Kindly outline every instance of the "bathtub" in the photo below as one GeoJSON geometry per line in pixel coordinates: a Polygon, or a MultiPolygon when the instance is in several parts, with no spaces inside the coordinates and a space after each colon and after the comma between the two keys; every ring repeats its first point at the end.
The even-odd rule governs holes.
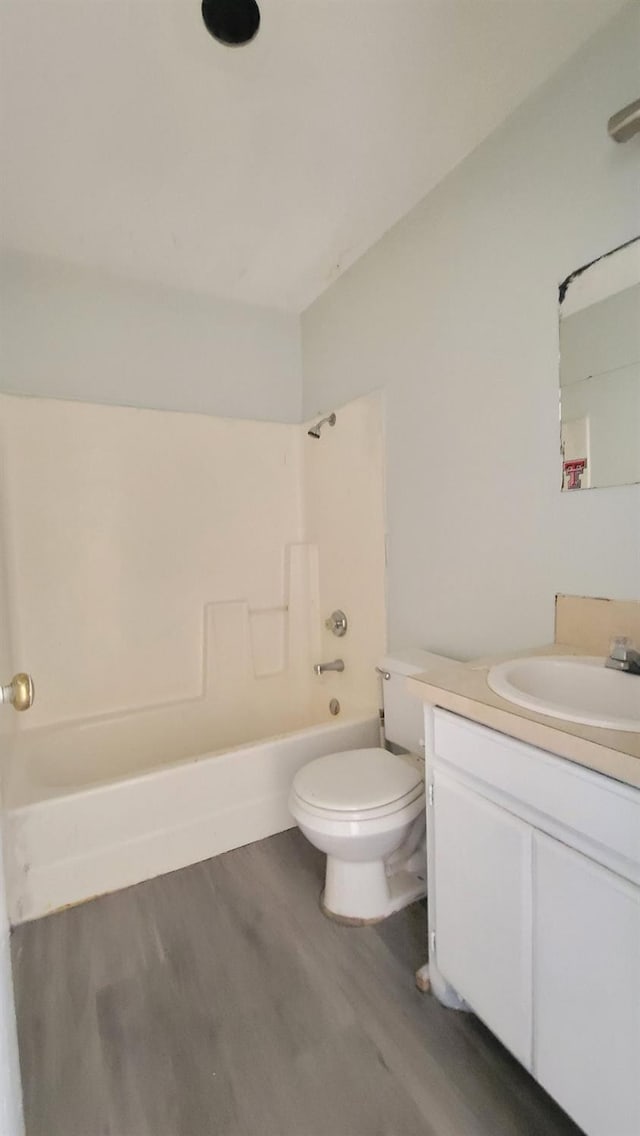
{"type": "Polygon", "coordinates": [[[294,712],[285,723],[269,721],[268,714],[243,726],[243,737],[219,736],[206,708],[173,706],[24,731],[15,738],[5,782],[5,849],[10,922],[14,924],[34,919],[59,908],[163,874],[293,827],[286,803],[291,780],[302,765],[325,753],[379,744],[379,718],[370,711],[304,723],[294,712]]]}

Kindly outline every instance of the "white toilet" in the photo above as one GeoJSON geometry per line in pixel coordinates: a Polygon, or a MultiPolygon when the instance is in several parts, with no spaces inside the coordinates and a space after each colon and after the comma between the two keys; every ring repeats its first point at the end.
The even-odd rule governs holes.
{"type": "Polygon", "coordinates": [[[348,923],[377,922],[426,894],[426,870],[424,766],[420,758],[424,748],[423,705],[407,691],[407,676],[424,670],[431,655],[415,649],[383,658],[381,664],[386,739],[414,756],[399,756],[381,748],[339,752],[316,759],[301,769],[294,778],[289,800],[289,811],[308,840],[327,855],[326,880],[321,904],[326,914],[348,923]]]}

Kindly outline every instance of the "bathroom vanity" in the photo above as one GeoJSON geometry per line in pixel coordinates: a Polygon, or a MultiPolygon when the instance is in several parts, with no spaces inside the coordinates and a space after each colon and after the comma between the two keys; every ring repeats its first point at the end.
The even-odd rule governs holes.
{"type": "Polygon", "coordinates": [[[515,707],[491,692],[486,683],[487,669],[452,663],[412,683],[415,692],[421,684],[425,708],[428,804],[430,976],[435,993],[451,1005],[462,998],[589,1136],[633,1136],[640,1131],[640,787],[640,734],[619,734],[557,723],[515,707]],[[597,746],[605,769],[615,760],[617,744],[631,763],[628,780],[615,779],[599,769],[597,746]],[[582,760],[560,755],[583,743],[582,760]],[[543,737],[543,746],[531,743],[526,737],[543,737]],[[500,730],[487,724],[496,713],[500,730]]]}

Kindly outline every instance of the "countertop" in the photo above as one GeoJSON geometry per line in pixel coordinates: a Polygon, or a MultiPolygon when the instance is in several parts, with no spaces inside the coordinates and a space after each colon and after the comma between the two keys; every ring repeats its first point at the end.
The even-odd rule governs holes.
{"type": "Polygon", "coordinates": [[[408,680],[411,691],[426,703],[445,709],[510,736],[534,745],[631,786],[640,788],[640,733],[625,732],[578,724],[536,713],[518,706],[496,695],[487,685],[487,673],[491,666],[506,659],[539,655],[587,655],[591,653],[579,647],[558,643],[547,646],[463,663],[439,657],[423,672],[408,680]]]}

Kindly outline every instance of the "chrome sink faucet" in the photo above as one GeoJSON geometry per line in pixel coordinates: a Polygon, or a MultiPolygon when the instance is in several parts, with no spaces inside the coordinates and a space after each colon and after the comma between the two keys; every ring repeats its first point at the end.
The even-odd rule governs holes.
{"type": "Polygon", "coordinates": [[[609,655],[605,662],[604,666],[631,674],[640,675],[640,651],[634,648],[631,639],[627,637],[618,637],[612,641],[609,655]]]}
{"type": "Polygon", "coordinates": [[[320,676],[326,672],[334,671],[339,672],[344,671],[345,667],[344,661],[341,659],[337,659],[327,663],[318,663],[314,665],[313,670],[315,675],[320,676]]]}

